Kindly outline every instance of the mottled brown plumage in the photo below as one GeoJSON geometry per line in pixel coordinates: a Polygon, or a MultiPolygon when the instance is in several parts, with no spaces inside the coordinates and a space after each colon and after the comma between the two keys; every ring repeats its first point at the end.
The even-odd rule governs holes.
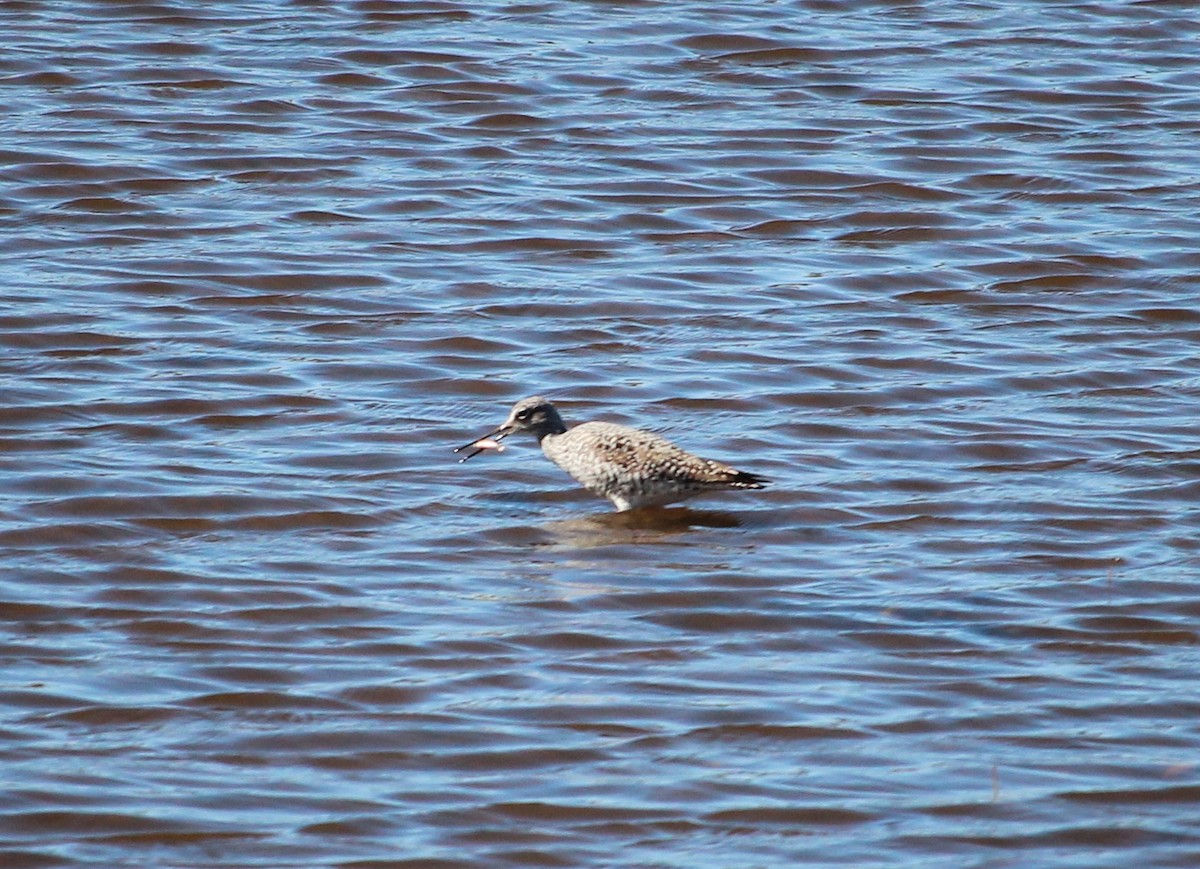
{"type": "Polygon", "coordinates": [[[611,500],[619,511],[675,503],[708,491],[763,488],[769,481],[758,475],[741,471],[722,463],[692,455],[661,436],[623,425],[605,422],[586,422],[568,429],[553,405],[543,397],[535,396],[516,403],[505,423],[489,435],[455,450],[474,449],[462,461],[487,448],[495,448],[497,440],[516,432],[529,432],[537,438],[546,456],[593,493],[611,500]]]}

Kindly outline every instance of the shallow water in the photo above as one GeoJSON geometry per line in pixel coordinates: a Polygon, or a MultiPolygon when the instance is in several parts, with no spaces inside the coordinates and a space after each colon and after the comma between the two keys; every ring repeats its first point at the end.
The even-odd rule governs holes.
{"type": "Polygon", "coordinates": [[[562,866],[1194,866],[1200,863],[1196,595],[1200,517],[1200,182],[1196,173],[1200,24],[1190,3],[463,2],[93,3],[7,4],[0,70],[0,462],[0,612],[6,677],[0,699],[0,856],[5,867],[562,866]],[[569,418],[631,422],[776,481],[765,492],[729,493],[653,515],[614,515],[525,444],[460,465],[449,450],[499,424],[515,398],[549,393],[569,418]]]}

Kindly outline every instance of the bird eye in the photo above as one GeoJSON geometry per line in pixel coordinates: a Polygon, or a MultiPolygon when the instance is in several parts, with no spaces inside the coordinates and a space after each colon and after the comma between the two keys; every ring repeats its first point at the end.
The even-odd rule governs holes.
{"type": "Polygon", "coordinates": [[[517,414],[517,418],[523,420],[528,419],[530,415],[530,411],[527,409],[521,411],[517,414]]]}

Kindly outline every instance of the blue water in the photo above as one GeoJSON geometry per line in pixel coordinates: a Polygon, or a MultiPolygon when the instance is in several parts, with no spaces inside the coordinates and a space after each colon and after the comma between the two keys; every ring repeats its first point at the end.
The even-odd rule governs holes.
{"type": "Polygon", "coordinates": [[[432,3],[19,5],[5,12],[0,204],[0,650],[0,862],[6,867],[960,866],[1196,866],[1196,667],[1198,309],[1197,24],[1188,4],[538,3],[432,3]],[[460,465],[451,448],[496,428],[516,398],[549,393],[572,422],[601,418],[639,426],[773,480],[770,489],[709,497],[663,514],[619,516],[543,459],[532,440],[460,465]]]}

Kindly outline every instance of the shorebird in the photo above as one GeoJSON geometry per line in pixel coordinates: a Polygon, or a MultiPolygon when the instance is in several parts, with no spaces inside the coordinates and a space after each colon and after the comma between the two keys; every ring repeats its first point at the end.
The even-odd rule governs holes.
{"type": "Polygon", "coordinates": [[[488,435],[457,448],[455,452],[473,450],[459,461],[465,461],[487,449],[504,450],[500,440],[514,433],[527,432],[536,437],[545,455],[590,491],[612,501],[618,511],[675,503],[706,492],[733,489],[761,489],[769,482],[766,478],[691,454],[659,435],[615,423],[590,421],[568,428],[552,403],[540,395],[517,401],[504,424],[488,435]]]}

